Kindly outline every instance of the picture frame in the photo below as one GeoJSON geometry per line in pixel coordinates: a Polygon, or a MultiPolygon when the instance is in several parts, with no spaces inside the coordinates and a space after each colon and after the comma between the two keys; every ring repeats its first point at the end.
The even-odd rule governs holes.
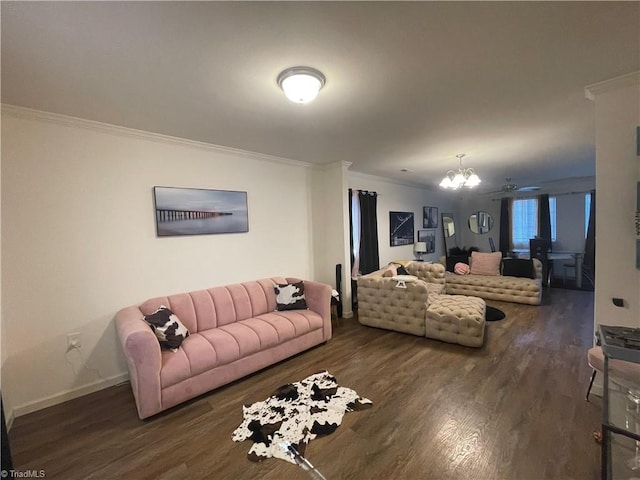
{"type": "Polygon", "coordinates": [[[423,228],[427,229],[438,228],[438,207],[423,206],[423,228]]]}
{"type": "Polygon", "coordinates": [[[240,191],[154,186],[153,190],[156,233],[158,237],[173,236],[236,233],[245,233],[249,230],[248,217],[247,192],[240,191]]]}
{"type": "Polygon", "coordinates": [[[389,214],[390,238],[390,246],[394,247],[395,246],[409,245],[414,244],[414,212],[404,212],[390,211],[389,214]]]}
{"type": "Polygon", "coordinates": [[[429,230],[418,230],[418,242],[425,242],[427,247],[426,253],[435,253],[436,233],[436,229],[431,229],[429,230]]]}

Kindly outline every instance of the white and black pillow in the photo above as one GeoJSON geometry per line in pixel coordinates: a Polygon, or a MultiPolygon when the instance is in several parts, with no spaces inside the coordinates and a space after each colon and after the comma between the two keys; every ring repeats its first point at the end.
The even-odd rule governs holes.
{"type": "Polygon", "coordinates": [[[189,331],[174,313],[166,306],[162,306],[153,313],[144,317],[145,322],[149,324],[159,341],[161,346],[176,351],[181,345],[185,338],[189,336],[189,331]]]}
{"type": "Polygon", "coordinates": [[[276,295],[276,310],[280,311],[300,309],[307,309],[307,306],[304,291],[304,285],[303,281],[287,284],[275,284],[274,287],[276,295]]]}

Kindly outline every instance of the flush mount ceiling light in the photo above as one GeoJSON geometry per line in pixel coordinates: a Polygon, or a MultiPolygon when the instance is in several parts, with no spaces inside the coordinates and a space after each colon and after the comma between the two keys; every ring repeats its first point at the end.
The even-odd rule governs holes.
{"type": "Polygon", "coordinates": [[[286,69],[278,75],[277,82],[289,100],[293,102],[302,104],[311,102],[315,99],[319,91],[326,84],[326,78],[321,72],[311,67],[298,66],[286,69]]]}
{"type": "Polygon", "coordinates": [[[472,168],[463,168],[462,163],[462,159],[466,154],[459,154],[455,156],[459,159],[459,167],[457,171],[449,170],[441,182],[440,187],[451,189],[459,189],[463,187],[471,188],[477,186],[481,181],[472,168]]]}

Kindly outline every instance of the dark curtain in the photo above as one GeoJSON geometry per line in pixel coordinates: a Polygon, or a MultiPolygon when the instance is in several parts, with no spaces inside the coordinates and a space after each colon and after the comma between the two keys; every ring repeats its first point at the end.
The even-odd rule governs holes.
{"type": "Polygon", "coordinates": [[[538,233],[539,237],[547,240],[549,245],[551,245],[552,238],[551,233],[551,221],[550,217],[549,194],[543,194],[538,197],[538,228],[539,232],[538,233]]]}
{"type": "Polygon", "coordinates": [[[377,228],[377,193],[360,191],[358,196],[359,198],[361,214],[361,235],[360,258],[360,272],[364,275],[379,269],[378,233],[377,228]]]}
{"type": "Polygon", "coordinates": [[[354,249],[353,240],[354,242],[353,236],[353,232],[352,209],[352,197],[353,193],[352,189],[348,189],[348,198],[349,220],[350,256],[350,262],[349,277],[351,277],[351,272],[353,268],[354,264],[354,255],[353,253],[354,249]]]}
{"type": "Polygon", "coordinates": [[[585,244],[585,249],[583,261],[583,272],[588,275],[590,274],[593,280],[595,273],[595,236],[596,194],[595,190],[592,190],[590,200],[590,213],[588,223],[587,234],[585,244]]]}
{"type": "Polygon", "coordinates": [[[510,234],[510,198],[501,198],[500,219],[499,249],[502,253],[502,257],[507,257],[511,249],[510,240],[511,235],[510,234]]]}

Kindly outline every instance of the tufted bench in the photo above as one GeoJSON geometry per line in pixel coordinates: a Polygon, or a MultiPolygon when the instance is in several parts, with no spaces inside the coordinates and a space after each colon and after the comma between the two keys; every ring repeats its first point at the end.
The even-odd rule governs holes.
{"type": "Polygon", "coordinates": [[[486,305],[483,299],[470,296],[442,294],[444,295],[432,295],[429,299],[429,304],[426,313],[425,336],[431,338],[471,347],[479,347],[483,346],[485,327],[485,315],[486,305]]]}

